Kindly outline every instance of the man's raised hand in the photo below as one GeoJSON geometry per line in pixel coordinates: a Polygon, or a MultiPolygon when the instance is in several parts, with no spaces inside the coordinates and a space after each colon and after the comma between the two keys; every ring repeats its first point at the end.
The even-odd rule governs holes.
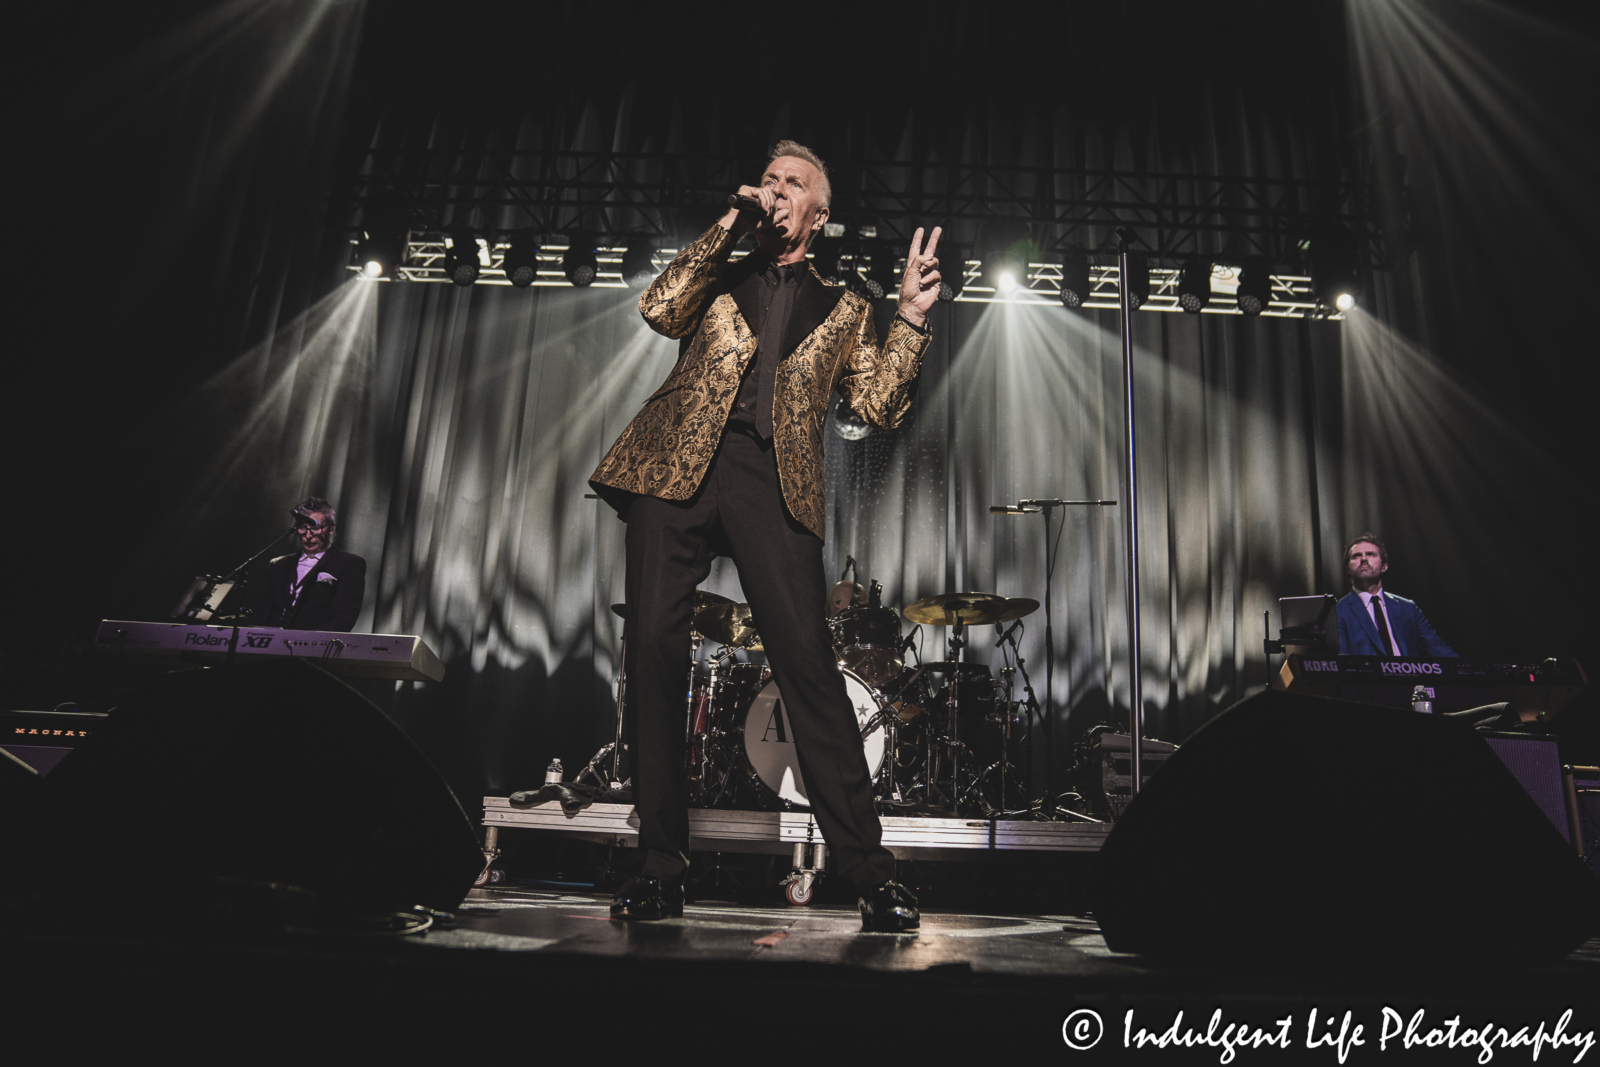
{"type": "Polygon", "coordinates": [[[925,324],[927,314],[938,298],[940,276],[935,251],[942,232],[941,227],[935,227],[924,248],[922,248],[924,231],[920,226],[913,236],[900,289],[898,312],[919,328],[925,324]]]}

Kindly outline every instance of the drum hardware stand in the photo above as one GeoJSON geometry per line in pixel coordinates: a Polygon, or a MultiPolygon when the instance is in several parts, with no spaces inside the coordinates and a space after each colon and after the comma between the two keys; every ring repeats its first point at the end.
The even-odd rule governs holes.
{"type": "MultiPolygon", "coordinates": [[[[1006,688],[1008,716],[1006,723],[1006,739],[1009,743],[1010,728],[1014,724],[1009,713],[1019,704],[1014,700],[1014,676],[1020,674],[1026,700],[1019,703],[1026,709],[1028,727],[1026,743],[1027,763],[1030,769],[1029,784],[1024,791],[1026,796],[1032,796],[1031,775],[1033,764],[1035,717],[1039,715],[1039,705],[1029,677],[1016,635],[1018,629],[1014,626],[1003,635],[1001,644],[1009,643],[1016,666],[1002,667],[1001,674],[1006,688]]],[[[1004,776],[1002,767],[1001,808],[1005,806],[1005,791],[1004,776]]],[[[1020,780],[1025,778],[1013,767],[1012,772],[1020,780]]],[[[1008,745],[1001,750],[1008,755],[1010,750],[1008,745]]]]}
{"type": "Polygon", "coordinates": [[[932,730],[928,732],[929,756],[926,764],[927,782],[927,800],[932,804],[934,794],[947,799],[952,812],[958,811],[961,803],[961,745],[959,719],[961,672],[967,642],[964,636],[966,624],[961,614],[957,613],[947,644],[947,661],[955,665],[947,685],[948,737],[942,743],[949,751],[951,762],[951,790],[947,797],[938,786],[939,766],[937,744],[932,737],[932,730]]]}
{"type": "MultiPolygon", "coordinates": [[[[1053,578],[1056,556],[1050,541],[1051,512],[1054,508],[1070,506],[1115,506],[1116,500],[1023,499],[1012,505],[990,505],[990,513],[1014,515],[1041,513],[1045,520],[1045,596],[1046,696],[1045,707],[1041,715],[1046,749],[1046,791],[1041,810],[1045,818],[1054,818],[1055,777],[1053,703],[1053,578]]],[[[1065,525],[1065,518],[1057,532],[1058,542],[1065,525]]]]}
{"type": "Polygon", "coordinates": [[[597,784],[607,786],[613,791],[620,791],[626,788],[628,783],[621,777],[621,759],[625,746],[623,742],[623,718],[625,705],[627,676],[626,672],[627,629],[625,620],[621,643],[621,665],[616,684],[616,719],[614,740],[598,750],[579,774],[575,777],[574,782],[581,782],[592,775],[597,784]],[[611,773],[608,781],[600,767],[607,755],[611,756],[611,773]]]}
{"type": "Polygon", "coordinates": [[[713,893],[726,883],[736,897],[744,892],[744,886],[738,875],[720,863],[721,852],[715,852],[711,866],[698,876],[688,881],[688,886],[695,890],[694,899],[707,899],[701,891],[705,887],[705,883],[709,880],[710,884],[709,888],[713,893]]]}
{"type": "MultiPolygon", "coordinates": [[[[1010,761],[1011,735],[1016,709],[1022,705],[1012,700],[1013,676],[1016,669],[1008,666],[1001,669],[1001,675],[1006,694],[999,724],[1001,729],[1001,745],[1000,758],[984,770],[974,784],[980,802],[985,800],[981,787],[997,770],[999,778],[999,803],[991,810],[990,814],[1002,816],[1008,813],[1007,797],[1009,787],[1022,788],[1020,784],[1021,775],[1010,761]]],[[[1024,806],[1026,802],[1027,792],[1023,790],[1024,806]]]]}
{"type": "Polygon", "coordinates": [[[898,742],[898,711],[891,706],[884,706],[866,723],[861,732],[863,741],[881,726],[886,732],[886,746],[883,772],[876,787],[879,802],[903,803],[903,797],[895,776],[895,758],[898,742]]]}
{"type": "Polygon", "coordinates": [[[694,707],[696,692],[696,676],[699,651],[703,640],[700,634],[690,631],[690,655],[687,679],[685,710],[686,714],[684,759],[686,776],[690,781],[694,781],[695,771],[687,765],[692,756],[692,747],[694,739],[694,707]]]}
{"type": "MultiPolygon", "coordinates": [[[[737,655],[738,647],[724,644],[709,658],[710,674],[705,688],[706,702],[706,729],[700,736],[701,758],[699,781],[703,804],[714,808],[726,798],[737,763],[729,757],[718,743],[722,740],[715,721],[721,679],[719,674],[729,661],[737,655]],[[710,789],[711,779],[716,778],[719,769],[721,773],[714,795],[710,789]]],[[[693,725],[691,716],[691,733],[693,725]]]]}

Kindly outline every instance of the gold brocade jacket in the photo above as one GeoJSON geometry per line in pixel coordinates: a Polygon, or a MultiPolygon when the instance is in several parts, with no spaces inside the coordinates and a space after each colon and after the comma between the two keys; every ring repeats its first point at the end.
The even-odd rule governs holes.
{"type": "MultiPolygon", "coordinates": [[[[757,352],[758,284],[754,271],[764,259],[756,254],[734,264],[726,259],[737,238],[716,224],[681,252],[640,298],[640,311],[653,330],[683,341],[676,365],[610,449],[589,480],[599,495],[623,511],[629,493],[682,501],[694,495],[711,464],[746,369],[757,352]]],[[[773,434],[779,480],[789,513],[819,538],[826,536],[822,432],[832,392],[837,388],[854,411],[874,426],[892,430],[910,410],[911,391],[930,337],[897,318],[880,349],[870,303],[840,286],[827,285],[809,265],[790,313],[773,392],[773,434]]]]}

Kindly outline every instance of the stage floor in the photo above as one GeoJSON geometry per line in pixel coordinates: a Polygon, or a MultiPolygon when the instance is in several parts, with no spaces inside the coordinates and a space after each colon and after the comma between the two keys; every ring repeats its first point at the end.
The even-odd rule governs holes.
{"type": "MultiPolygon", "coordinates": [[[[1071,1019],[1081,1044],[1099,1027],[1094,1046],[1070,1054],[1074,1062],[1343,1062],[1334,1043],[1342,1028],[1350,1062],[1371,1062],[1384,1027],[1422,1012],[1418,1033],[1448,1025],[1561,1028],[1566,1038],[1600,1030],[1600,937],[1561,961],[1525,968],[1388,961],[1337,973],[1306,965],[1242,968],[1226,960],[1181,964],[1108,952],[1091,916],[928,909],[916,935],[861,934],[855,910],[836,904],[803,908],[707,902],[689,904],[684,918],[646,924],[610,921],[608,892],[526,884],[473,890],[454,915],[417,935],[376,937],[327,932],[241,931],[126,908],[109,880],[88,905],[9,916],[0,926],[0,949],[19,994],[8,1000],[15,1018],[92,1021],[127,1047],[203,1048],[210,1062],[233,1062],[233,1050],[341,1051],[369,1062],[377,1050],[412,1061],[421,1049],[450,1058],[575,1056],[604,1060],[663,1048],[742,1056],[836,1059],[925,1057],[940,1063],[957,1054],[1058,1057],[1070,1052],[1062,1028],[1071,1019]],[[1124,1048],[1125,1034],[1193,1028],[1201,1040],[1215,1012],[1217,1040],[1230,1023],[1288,1035],[1292,1048],[1254,1048],[1222,1061],[1222,1046],[1124,1048]],[[1355,1026],[1363,1027],[1365,1048],[1353,1044],[1355,1026]]],[[[1412,1047],[1402,1062],[1478,1063],[1478,1049],[1412,1047]]],[[[1545,1045],[1539,1063],[1572,1063],[1578,1047],[1545,1045]]],[[[1493,1062],[1531,1062],[1521,1048],[1498,1050],[1493,1062]]],[[[1515,922],[1514,909],[1484,922],[1515,922]]],[[[64,1041],[86,1038],[69,1026],[64,1041]]]]}

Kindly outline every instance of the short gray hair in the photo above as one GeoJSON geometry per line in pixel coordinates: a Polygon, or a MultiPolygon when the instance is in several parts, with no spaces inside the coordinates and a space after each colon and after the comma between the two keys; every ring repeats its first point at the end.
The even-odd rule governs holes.
{"type": "Polygon", "coordinates": [[[307,497],[292,510],[308,516],[313,513],[323,513],[329,522],[337,522],[337,512],[333,505],[323,497],[313,495],[307,497]]]}
{"type": "Polygon", "coordinates": [[[817,154],[807,147],[792,140],[781,140],[775,145],[769,158],[769,163],[781,157],[793,157],[807,161],[818,169],[821,179],[819,192],[822,207],[831,208],[831,186],[827,166],[817,154]]]}

